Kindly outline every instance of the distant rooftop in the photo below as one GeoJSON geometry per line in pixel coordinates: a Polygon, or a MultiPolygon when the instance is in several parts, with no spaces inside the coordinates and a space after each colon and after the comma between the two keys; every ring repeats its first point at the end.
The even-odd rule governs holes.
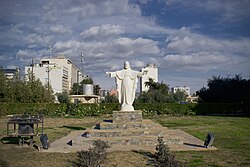
{"type": "Polygon", "coordinates": [[[4,73],[15,73],[19,71],[21,71],[17,68],[15,69],[3,69],[4,73]]]}
{"type": "Polygon", "coordinates": [[[147,64],[146,67],[156,68],[156,64],[147,64]]]}

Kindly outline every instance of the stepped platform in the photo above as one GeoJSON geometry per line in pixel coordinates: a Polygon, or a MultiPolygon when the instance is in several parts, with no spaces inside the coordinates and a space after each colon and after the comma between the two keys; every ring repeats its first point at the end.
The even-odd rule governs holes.
{"type": "Polygon", "coordinates": [[[193,136],[188,134],[183,131],[179,130],[168,129],[167,127],[163,127],[159,124],[147,119],[142,119],[142,115],[141,111],[133,111],[123,112],[119,111],[113,113],[113,120],[104,120],[104,122],[97,124],[91,128],[84,131],[73,131],[68,135],[50,144],[51,147],[47,150],[42,150],[45,152],[61,152],[65,153],[74,152],[82,150],[87,150],[91,147],[94,140],[100,140],[105,141],[111,146],[107,151],[127,151],[134,150],[155,151],[155,148],[158,142],[157,140],[159,136],[162,136],[164,141],[172,151],[189,151],[193,150],[198,151],[217,150],[215,147],[204,148],[204,142],[193,136]]]}

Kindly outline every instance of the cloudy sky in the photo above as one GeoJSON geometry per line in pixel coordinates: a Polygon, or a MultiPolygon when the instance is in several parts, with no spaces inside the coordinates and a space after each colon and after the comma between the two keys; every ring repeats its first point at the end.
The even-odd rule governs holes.
{"type": "Polygon", "coordinates": [[[42,58],[49,57],[48,46],[51,45],[52,57],[62,54],[73,61],[80,68],[80,57],[82,49],[84,53],[84,73],[90,75],[94,80],[95,84],[99,84],[104,89],[109,89],[115,86],[114,80],[106,78],[105,71],[111,71],[121,69],[125,60],[130,60],[132,69],[137,70],[149,63],[156,63],[159,69],[159,80],[171,86],[190,86],[192,93],[206,85],[207,79],[213,76],[225,76],[239,74],[245,78],[250,78],[250,0],[244,0],[130,0],[33,0],[0,0],[0,66],[7,68],[20,68],[24,72],[24,66],[30,64],[32,58],[37,62],[42,58]]]}

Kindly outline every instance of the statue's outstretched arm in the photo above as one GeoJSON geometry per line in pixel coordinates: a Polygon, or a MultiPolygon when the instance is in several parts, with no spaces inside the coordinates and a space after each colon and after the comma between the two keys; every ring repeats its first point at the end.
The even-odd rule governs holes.
{"type": "Polygon", "coordinates": [[[112,78],[116,76],[116,72],[107,72],[105,73],[109,76],[108,77],[112,78]]]}
{"type": "Polygon", "coordinates": [[[143,75],[147,75],[147,71],[142,71],[144,72],[138,72],[137,78],[138,77],[143,77],[143,75]]]}

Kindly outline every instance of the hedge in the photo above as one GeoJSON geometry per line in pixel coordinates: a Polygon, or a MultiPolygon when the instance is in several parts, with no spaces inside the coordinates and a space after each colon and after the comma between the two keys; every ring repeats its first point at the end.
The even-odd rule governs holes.
{"type": "Polygon", "coordinates": [[[119,110],[119,104],[115,103],[109,103],[107,104],[77,104],[79,105],[73,104],[68,104],[68,109],[66,114],[68,114],[74,116],[98,116],[106,114],[112,114],[112,111],[117,110],[119,110]]]}
{"type": "Polygon", "coordinates": [[[198,115],[214,115],[218,114],[219,115],[238,114],[242,114],[246,115],[247,113],[249,116],[250,112],[250,104],[236,103],[201,103],[197,105],[191,110],[198,115]]]}
{"type": "Polygon", "coordinates": [[[17,114],[42,114],[50,116],[63,116],[67,115],[76,116],[97,116],[105,114],[111,114],[113,110],[119,110],[119,104],[111,103],[113,104],[77,104],[79,105],[73,104],[67,104],[47,103],[0,103],[0,116],[3,116],[17,114]]]}
{"type": "Polygon", "coordinates": [[[195,115],[194,111],[193,113],[193,108],[198,104],[191,103],[187,104],[169,103],[138,103],[136,104],[135,105],[135,109],[138,110],[142,110],[144,115],[144,116],[153,115],[159,115],[163,114],[172,115],[195,115]]]}
{"type": "MultiPolygon", "coordinates": [[[[44,103],[0,103],[0,116],[10,115],[15,114],[42,114],[50,116],[67,116],[65,115],[74,116],[99,116],[105,114],[112,114],[112,111],[116,110],[120,110],[120,105],[117,103],[112,103],[90,104],[66,104],[44,103]]],[[[186,104],[170,103],[135,103],[134,106],[136,110],[142,110],[144,115],[144,116],[165,114],[170,115],[198,115],[221,114],[233,114],[241,112],[242,113],[249,113],[249,103],[248,105],[240,103],[241,104],[231,103],[209,103],[211,104],[206,103],[196,104],[190,103],[186,104]]]]}
{"type": "Polygon", "coordinates": [[[0,116],[10,115],[17,114],[35,114],[54,115],[58,115],[58,113],[65,113],[67,109],[67,108],[66,104],[47,103],[0,103],[0,116]]]}

